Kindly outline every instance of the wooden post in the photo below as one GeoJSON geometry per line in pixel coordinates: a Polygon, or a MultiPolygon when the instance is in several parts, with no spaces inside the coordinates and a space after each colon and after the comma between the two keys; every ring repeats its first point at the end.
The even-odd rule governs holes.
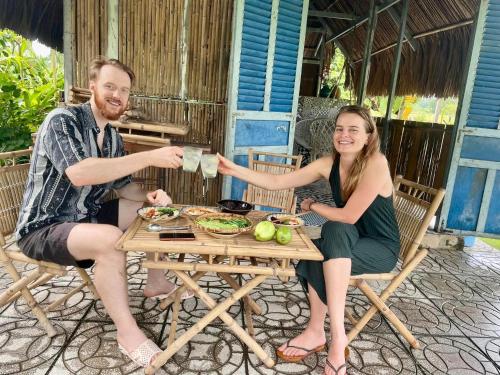
{"type": "Polygon", "coordinates": [[[118,37],[119,33],[118,8],[118,0],[107,0],[107,18],[108,24],[107,47],[106,54],[108,58],[118,59],[118,37]]]}
{"type": "Polygon", "coordinates": [[[381,149],[383,153],[387,153],[387,149],[389,134],[389,123],[391,119],[392,109],[394,102],[395,91],[397,83],[400,63],[401,57],[402,46],[404,41],[404,37],[406,29],[406,24],[408,9],[408,0],[403,0],[402,7],[400,30],[399,31],[399,36],[396,49],[394,53],[394,62],[391,77],[389,93],[385,118],[383,120],[383,125],[382,140],[381,149]]]}
{"type": "Polygon", "coordinates": [[[360,77],[358,89],[357,102],[358,105],[362,105],[365,97],[367,84],[369,76],[370,66],[370,61],[373,42],[377,21],[377,8],[374,0],[370,0],[370,9],[368,22],[367,29],[367,34],[365,42],[362,67],[360,77]]]}
{"type": "Polygon", "coordinates": [[[70,88],[73,84],[74,79],[73,74],[73,64],[75,55],[73,50],[74,46],[75,31],[74,18],[74,0],[64,0],[63,7],[63,44],[64,66],[64,101],[67,102],[69,97],[70,88]]]}

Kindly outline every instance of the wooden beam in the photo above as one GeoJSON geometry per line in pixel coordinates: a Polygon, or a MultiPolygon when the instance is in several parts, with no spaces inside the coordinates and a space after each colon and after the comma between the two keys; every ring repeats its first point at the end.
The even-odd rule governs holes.
{"type": "MultiPolygon", "coordinates": [[[[455,24],[449,25],[436,29],[431,30],[414,35],[414,40],[422,38],[427,36],[434,35],[438,33],[451,30],[460,27],[468,26],[474,22],[474,20],[467,20],[455,24]]],[[[372,56],[376,55],[382,52],[392,48],[398,44],[395,42],[372,53],[371,57],[372,56]]],[[[352,64],[356,64],[362,61],[364,59],[358,59],[352,64]]],[[[407,42],[407,40],[404,40],[403,43],[407,42]]]]}
{"type": "Polygon", "coordinates": [[[308,33],[321,33],[325,32],[325,28],[319,27],[308,27],[307,30],[308,33]]]}
{"type": "Polygon", "coordinates": [[[356,16],[353,14],[341,13],[324,11],[316,10],[309,10],[308,16],[322,18],[341,19],[348,20],[352,21],[356,19],[356,16]]]}
{"type": "Polygon", "coordinates": [[[377,23],[377,16],[378,14],[377,7],[375,4],[375,0],[370,0],[370,7],[369,18],[367,28],[367,32],[365,42],[363,58],[363,63],[361,71],[361,77],[359,81],[357,100],[357,105],[362,105],[365,97],[367,84],[369,76],[370,68],[371,51],[372,49],[374,36],[377,23]]]}
{"type": "Polygon", "coordinates": [[[305,58],[307,59],[303,59],[303,63],[309,64],[320,65],[321,65],[321,63],[319,59],[309,59],[305,58]]]}
{"type": "MultiPolygon", "coordinates": [[[[408,30],[408,26],[406,26],[405,30],[404,35],[412,50],[415,51],[416,49],[416,43],[411,32],[408,30]]],[[[388,13],[391,18],[396,24],[397,25],[401,25],[401,18],[398,14],[395,9],[391,7],[387,9],[388,13]]]]}
{"type": "MultiPolygon", "coordinates": [[[[368,17],[360,18],[354,25],[349,27],[343,31],[327,40],[325,43],[326,44],[333,42],[347,34],[355,29],[369,20],[369,15],[368,17]]],[[[401,0],[388,0],[388,1],[378,6],[377,7],[377,14],[381,13],[382,12],[391,7],[400,1],[401,0]]]]}
{"type": "MultiPolygon", "coordinates": [[[[345,49],[340,43],[334,42],[336,47],[343,53],[349,66],[353,67],[352,61],[350,59],[349,55],[345,49]]],[[[331,36],[333,34],[333,30],[330,26],[324,19],[320,18],[318,18],[319,21],[322,25],[328,32],[331,36]]],[[[310,7],[311,10],[316,10],[315,6],[311,2],[310,7]]],[[[323,46],[326,47],[326,41],[323,46]]]]}
{"type": "Polygon", "coordinates": [[[387,105],[385,118],[383,120],[383,124],[382,141],[381,149],[384,154],[386,154],[389,136],[389,123],[391,119],[392,109],[394,103],[395,91],[398,79],[402,48],[404,40],[408,10],[408,0],[402,0],[403,4],[399,34],[397,45],[394,55],[392,71],[387,105]]]}

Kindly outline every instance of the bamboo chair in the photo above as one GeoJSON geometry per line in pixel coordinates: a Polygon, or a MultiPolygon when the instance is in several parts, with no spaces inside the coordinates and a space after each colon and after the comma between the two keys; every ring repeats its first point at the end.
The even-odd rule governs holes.
{"type": "Polygon", "coordinates": [[[404,179],[399,174],[394,180],[394,203],[397,221],[399,225],[401,246],[400,255],[401,267],[399,272],[375,274],[366,274],[351,276],[350,285],[359,288],[372,304],[372,305],[358,321],[346,309],[346,316],[354,326],[348,334],[349,343],[356,337],[377,311],[381,312],[405,338],[413,348],[419,348],[419,343],[407,328],[396,316],[385,303],[397,288],[419,264],[428,253],[428,249],[419,249],[419,246],[434,215],[441,203],[445,193],[445,189],[435,189],[404,179]],[[378,296],[368,284],[369,280],[390,281],[389,285],[378,296]]]}
{"type": "MultiPolygon", "coordinates": [[[[244,191],[242,199],[247,202],[257,205],[270,207],[283,212],[290,213],[295,213],[296,210],[297,198],[294,193],[294,188],[272,191],[268,190],[249,184],[247,190],[244,191]]],[[[257,171],[275,174],[282,174],[294,171],[299,169],[302,161],[302,155],[295,156],[286,154],[264,152],[260,152],[250,149],[248,153],[248,161],[249,169],[257,171]],[[282,160],[282,162],[275,162],[264,159],[271,158],[282,160]]]]}
{"type": "Polygon", "coordinates": [[[38,261],[25,256],[19,249],[16,244],[13,232],[15,231],[16,224],[29,170],[29,158],[32,150],[21,150],[12,152],[0,153],[0,264],[14,281],[0,294],[0,307],[6,305],[22,296],[47,333],[49,337],[55,336],[57,332],[47,317],[46,312],[52,311],[86,286],[90,289],[95,298],[99,298],[97,292],[86,271],[80,268],[76,269],[83,281],[81,285],[73,289],[66,294],[43,309],[34,298],[30,290],[44,284],[56,276],[63,276],[67,274],[66,267],[50,262],[38,261]],[[26,272],[19,272],[14,263],[20,263],[21,267],[28,264],[36,266],[33,270],[26,272]],[[20,162],[16,161],[21,158],[20,162]]]}

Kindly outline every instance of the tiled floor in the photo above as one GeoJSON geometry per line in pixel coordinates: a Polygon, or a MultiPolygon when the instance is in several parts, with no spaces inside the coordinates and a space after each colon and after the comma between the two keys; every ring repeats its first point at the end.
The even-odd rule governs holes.
{"type": "MultiPolygon", "coordinates": [[[[419,350],[413,350],[385,319],[376,315],[358,338],[350,344],[349,374],[500,374],[500,253],[480,242],[473,248],[467,248],[463,251],[431,249],[430,254],[390,300],[394,312],[410,327],[423,347],[419,350]]],[[[75,294],[62,308],[49,314],[57,329],[58,335],[49,340],[23,302],[19,301],[0,309],[0,374],[139,374],[144,373],[119,353],[115,339],[116,331],[101,303],[92,300],[89,291],[75,294]]],[[[159,373],[172,374],[321,374],[326,353],[311,356],[301,363],[290,364],[279,361],[272,370],[260,364],[256,357],[220,320],[216,320],[179,351],[159,373]]],[[[253,292],[252,296],[263,309],[263,314],[254,318],[257,340],[274,359],[274,348],[300,332],[307,322],[309,312],[306,298],[296,279],[283,283],[276,279],[271,279],[253,292]]],[[[131,256],[128,267],[130,303],[134,314],[141,326],[160,346],[165,347],[171,314],[170,310],[162,311],[155,300],[143,298],[141,291],[146,274],[139,268],[139,258],[131,256]]],[[[190,299],[183,302],[178,329],[183,332],[208,311],[199,299],[190,299]]],[[[36,297],[45,304],[76,282],[76,276],[72,274],[36,290],[36,297]]],[[[202,280],[206,290],[216,300],[225,297],[231,290],[213,276],[208,275],[202,280]]],[[[358,315],[368,304],[362,295],[353,291],[346,301],[358,315]]],[[[300,195],[316,195],[317,199],[325,200],[324,185],[315,185],[312,190],[301,190],[300,195]]],[[[242,305],[231,306],[229,314],[245,327],[242,305]]],[[[6,287],[8,276],[0,269],[0,291],[6,287]]]]}

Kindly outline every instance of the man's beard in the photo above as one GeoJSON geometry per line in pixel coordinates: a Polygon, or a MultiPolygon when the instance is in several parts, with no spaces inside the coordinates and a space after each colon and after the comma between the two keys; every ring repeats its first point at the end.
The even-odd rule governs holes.
{"type": "Polygon", "coordinates": [[[94,92],[94,100],[97,108],[102,116],[108,120],[113,121],[119,119],[122,114],[126,111],[126,103],[121,103],[120,107],[115,107],[108,103],[106,99],[112,100],[112,98],[101,97],[100,93],[96,89],[94,92]],[[111,110],[107,109],[111,107],[111,110]]]}

